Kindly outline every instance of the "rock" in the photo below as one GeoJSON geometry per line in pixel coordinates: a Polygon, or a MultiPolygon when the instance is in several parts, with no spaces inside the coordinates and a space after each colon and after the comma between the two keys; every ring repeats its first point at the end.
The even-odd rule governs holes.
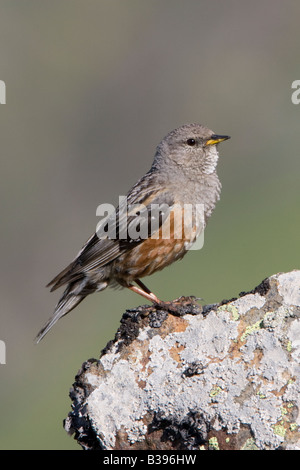
{"type": "Polygon", "coordinates": [[[186,313],[178,316],[152,306],[142,306],[124,313],[117,335],[103,351],[99,360],[91,359],[84,363],[76,378],[71,391],[72,409],[65,421],[65,429],[74,436],[84,449],[143,449],[147,450],[226,449],[300,449],[299,415],[300,399],[300,271],[279,273],[265,280],[251,292],[241,293],[239,298],[200,308],[193,298],[181,299],[186,313]]]}

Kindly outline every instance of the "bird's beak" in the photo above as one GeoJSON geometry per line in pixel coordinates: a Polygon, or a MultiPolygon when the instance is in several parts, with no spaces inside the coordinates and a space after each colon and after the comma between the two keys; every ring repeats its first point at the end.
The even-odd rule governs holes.
{"type": "Polygon", "coordinates": [[[223,141],[230,139],[230,136],[222,135],[218,135],[212,134],[214,135],[211,135],[210,139],[208,139],[205,145],[206,146],[217,144],[223,141]]]}

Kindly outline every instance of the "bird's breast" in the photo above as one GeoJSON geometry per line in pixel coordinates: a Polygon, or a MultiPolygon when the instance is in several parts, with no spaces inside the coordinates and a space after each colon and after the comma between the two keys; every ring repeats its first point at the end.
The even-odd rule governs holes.
{"type": "Polygon", "coordinates": [[[192,209],[185,212],[183,206],[175,205],[172,209],[168,217],[158,231],[153,233],[151,237],[140,241],[138,244],[131,248],[126,249],[114,263],[113,270],[113,275],[119,282],[127,284],[131,282],[135,279],[150,275],[156,271],[160,270],[177,260],[182,258],[194,242],[204,227],[201,217],[198,219],[192,209]]]}

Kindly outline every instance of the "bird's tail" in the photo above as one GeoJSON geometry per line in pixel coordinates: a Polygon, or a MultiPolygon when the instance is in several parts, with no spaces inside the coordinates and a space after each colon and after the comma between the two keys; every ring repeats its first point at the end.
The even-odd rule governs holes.
{"type": "Polygon", "coordinates": [[[57,321],[62,317],[68,313],[78,305],[87,295],[81,294],[75,294],[73,289],[70,289],[70,286],[68,286],[55,308],[53,315],[49,319],[48,321],[41,330],[36,337],[36,343],[39,343],[41,340],[48,332],[57,321]]]}

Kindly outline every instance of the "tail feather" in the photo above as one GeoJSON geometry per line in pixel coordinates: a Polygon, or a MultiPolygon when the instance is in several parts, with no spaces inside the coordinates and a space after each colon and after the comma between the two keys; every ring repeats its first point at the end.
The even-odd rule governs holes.
{"type": "Polygon", "coordinates": [[[73,282],[79,278],[82,278],[82,273],[77,273],[77,276],[72,276],[72,268],[74,267],[74,263],[71,263],[46,285],[46,287],[51,287],[51,292],[55,290],[65,284],[71,282],[73,282]]]}
{"type": "Polygon", "coordinates": [[[57,305],[52,316],[49,319],[42,329],[40,331],[36,337],[36,343],[39,343],[57,321],[62,317],[68,313],[78,305],[87,295],[76,295],[71,292],[69,288],[67,288],[57,305]]]}

